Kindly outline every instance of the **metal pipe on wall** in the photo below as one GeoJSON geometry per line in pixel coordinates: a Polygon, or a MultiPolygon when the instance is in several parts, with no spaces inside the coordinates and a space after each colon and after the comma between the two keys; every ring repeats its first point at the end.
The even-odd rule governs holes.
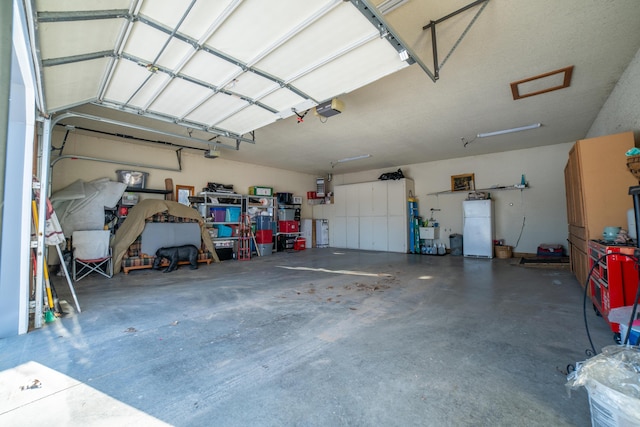
{"type": "Polygon", "coordinates": [[[106,159],[86,156],[70,155],[66,155],[58,157],[51,162],[51,170],[58,161],[66,159],[94,161],[99,162],[115,164],[137,167],[178,172],[182,172],[181,167],[177,168],[172,168],[157,166],[128,162],[106,159]]]}

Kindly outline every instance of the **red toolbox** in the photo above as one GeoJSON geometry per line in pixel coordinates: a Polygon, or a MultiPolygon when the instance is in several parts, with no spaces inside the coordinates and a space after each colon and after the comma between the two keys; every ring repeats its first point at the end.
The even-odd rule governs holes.
{"type": "Polygon", "coordinates": [[[294,250],[298,251],[303,250],[305,250],[306,246],[306,239],[301,237],[297,237],[294,243],[294,250]]]}
{"type": "Polygon", "coordinates": [[[273,237],[273,231],[270,229],[266,230],[257,230],[255,235],[257,243],[260,244],[265,244],[272,243],[273,237]]]}
{"type": "Polygon", "coordinates": [[[297,221],[279,221],[278,224],[278,229],[280,233],[295,233],[299,232],[299,225],[297,221]]]}

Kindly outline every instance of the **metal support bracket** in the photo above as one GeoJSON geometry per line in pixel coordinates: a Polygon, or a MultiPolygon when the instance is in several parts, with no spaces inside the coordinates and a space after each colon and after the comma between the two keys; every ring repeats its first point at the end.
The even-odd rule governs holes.
{"type": "Polygon", "coordinates": [[[381,38],[385,38],[398,53],[409,65],[417,63],[430,78],[435,82],[437,78],[420,59],[412,49],[402,41],[397,33],[384,19],[382,15],[376,8],[372,6],[368,0],[350,0],[353,5],[378,29],[381,38]]]}
{"type": "Polygon", "coordinates": [[[433,74],[434,76],[434,81],[440,78],[439,77],[440,69],[442,68],[453,52],[458,46],[463,38],[465,37],[471,27],[475,22],[490,0],[477,0],[437,20],[432,20],[421,29],[425,30],[430,29],[432,37],[432,46],[434,70],[433,74]],[[436,25],[443,22],[482,3],[481,7],[455,43],[451,50],[450,50],[441,64],[439,63],[438,58],[437,40],[436,31],[436,25]]]}

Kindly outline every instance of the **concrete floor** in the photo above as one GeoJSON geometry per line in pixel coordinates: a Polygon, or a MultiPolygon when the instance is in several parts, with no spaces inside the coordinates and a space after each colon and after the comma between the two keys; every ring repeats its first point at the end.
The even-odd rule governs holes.
{"type": "MultiPolygon", "coordinates": [[[[65,425],[296,426],[582,426],[591,425],[587,393],[583,388],[568,395],[562,370],[569,364],[586,359],[587,340],[582,317],[582,289],[567,269],[531,268],[514,265],[516,260],[492,260],[323,249],[315,249],[241,261],[228,261],[191,270],[185,267],[169,274],[144,269],[106,279],[92,276],[75,284],[83,313],[69,315],[26,335],[0,340],[0,425],[65,425]]],[[[589,303],[588,317],[596,349],[613,344],[612,335],[604,321],[594,315],[589,303]]],[[[72,302],[63,279],[53,277],[61,298],[72,302]]]]}

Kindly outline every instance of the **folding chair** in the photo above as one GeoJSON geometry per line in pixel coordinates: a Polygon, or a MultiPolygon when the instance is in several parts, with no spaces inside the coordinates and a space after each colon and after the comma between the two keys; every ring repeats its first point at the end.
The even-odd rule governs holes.
{"type": "Polygon", "coordinates": [[[110,245],[110,230],[90,230],[88,231],[74,231],[72,235],[73,259],[72,263],[73,277],[74,281],[78,281],[93,272],[95,272],[109,278],[113,277],[113,270],[112,255],[110,245]]]}

